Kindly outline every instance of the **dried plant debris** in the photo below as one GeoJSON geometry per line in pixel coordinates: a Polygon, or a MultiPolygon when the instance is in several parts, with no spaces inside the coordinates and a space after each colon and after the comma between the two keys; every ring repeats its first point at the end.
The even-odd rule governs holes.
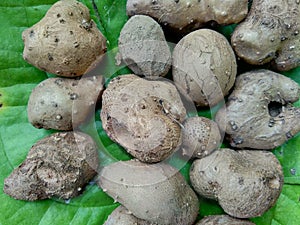
{"type": "Polygon", "coordinates": [[[197,196],[187,183],[182,175],[175,169],[169,165],[164,163],[150,164],[143,163],[136,160],[132,160],[130,161],[120,161],[109,165],[101,170],[98,183],[101,188],[117,201],[126,207],[135,216],[141,219],[154,223],[168,225],[191,225],[195,223],[199,208],[199,204],[197,196]]]}
{"type": "Polygon", "coordinates": [[[296,82],[285,76],[266,70],[258,70],[245,73],[241,75],[237,78],[233,92],[229,97],[227,105],[220,110],[216,116],[216,120],[222,130],[224,128],[230,139],[230,144],[234,147],[242,148],[265,149],[272,149],[281,145],[295,135],[300,131],[300,110],[291,104],[299,100],[300,88],[296,82]]]}
{"type": "Polygon", "coordinates": [[[184,129],[183,130],[183,137],[182,146],[184,155],[192,156],[196,158],[202,158],[212,153],[214,150],[218,149],[221,143],[222,139],[217,123],[207,118],[203,117],[190,117],[185,120],[183,124],[184,129]]]}
{"type": "Polygon", "coordinates": [[[119,39],[119,53],[118,57],[136,74],[145,76],[148,78],[155,78],[166,75],[169,70],[171,66],[172,60],[171,53],[169,47],[167,43],[162,29],[158,23],[150,17],[141,15],[137,15],[130,18],[124,26],[121,31],[119,39]]]}
{"type": "Polygon", "coordinates": [[[56,197],[64,199],[69,199],[77,196],[83,191],[86,184],[90,180],[96,175],[96,171],[98,167],[98,155],[97,148],[92,138],[84,133],[76,132],[63,132],[53,134],[37,142],[30,150],[24,162],[11,173],[9,177],[4,180],[4,192],[15,199],[31,201],[56,197]]]}
{"type": "Polygon", "coordinates": [[[245,21],[240,24],[235,30],[232,36],[232,44],[238,56],[250,64],[261,65],[271,61],[276,69],[282,71],[290,70],[299,66],[300,64],[300,35],[298,35],[300,30],[300,3],[296,0],[253,0],[251,9],[245,21]]]}
{"type": "Polygon", "coordinates": [[[86,6],[79,2],[74,0],[61,0],[54,4],[48,11],[44,18],[33,26],[25,30],[22,35],[25,46],[23,52],[23,56],[25,60],[34,66],[44,71],[66,77],[75,77],[83,75],[100,61],[106,50],[106,40],[94,22],[90,17],[89,10],[86,6]]]}
{"type": "Polygon", "coordinates": [[[242,20],[246,17],[248,10],[248,0],[228,0],[226,1],[206,0],[134,0],[127,0],[127,13],[129,16],[138,15],[147,15],[152,17],[163,25],[179,33],[186,33],[204,26],[212,22],[217,23],[222,25],[226,25],[240,22],[242,20]]]}
{"type": "Polygon", "coordinates": [[[181,124],[186,116],[186,111],[176,88],[170,82],[155,80],[146,80],[134,75],[122,75],[112,80],[103,94],[101,117],[104,129],[111,139],[115,141],[125,148],[130,154],[142,161],[147,162],[157,162],[165,159],[177,149],[180,147],[182,138],[181,129],[181,124]]]}
{"type": "Polygon", "coordinates": [[[229,43],[223,35],[215,31],[207,29],[200,29],[189,34],[182,38],[176,46],[173,53],[173,77],[175,84],[184,90],[198,106],[212,106],[224,99],[234,84],[237,71],[237,66],[234,53],[229,43]]]}
{"type": "Polygon", "coordinates": [[[96,104],[101,97],[104,87],[104,80],[102,76],[93,76],[91,77],[84,77],[79,80],[64,78],[49,78],[43,81],[33,89],[29,99],[27,109],[29,122],[37,128],[52,129],[67,131],[72,130],[87,120],[95,110],[96,104]]]}
{"type": "Polygon", "coordinates": [[[192,165],[190,172],[191,183],[197,193],[204,197],[217,200],[226,213],[234,217],[241,218],[250,218],[260,216],[273,206],[276,202],[281,192],[283,183],[283,174],[281,166],[277,158],[271,152],[263,151],[258,151],[244,150],[236,151],[229,149],[221,149],[216,151],[204,158],[195,160],[192,165]]]}

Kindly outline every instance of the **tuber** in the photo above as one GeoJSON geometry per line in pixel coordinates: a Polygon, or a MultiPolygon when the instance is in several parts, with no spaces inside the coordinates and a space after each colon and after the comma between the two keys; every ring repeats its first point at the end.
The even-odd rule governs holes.
{"type": "Polygon", "coordinates": [[[196,219],[198,213],[199,205],[198,198],[194,192],[186,182],[183,176],[175,169],[169,165],[164,163],[150,164],[143,163],[136,160],[131,160],[129,161],[119,161],[103,168],[100,173],[98,185],[112,197],[133,213],[133,215],[141,219],[154,223],[169,225],[192,225],[196,219]]]}
{"type": "Polygon", "coordinates": [[[134,75],[122,75],[112,80],[103,94],[102,99],[102,105],[101,118],[104,129],[111,139],[123,146],[130,154],[144,162],[158,162],[164,160],[180,147],[182,138],[180,124],[185,119],[186,111],[176,88],[170,82],[157,80],[147,80],[134,75]]]}
{"type": "Polygon", "coordinates": [[[24,59],[28,62],[41,70],[61,76],[68,77],[75,77],[83,75],[96,65],[106,51],[106,41],[104,37],[97,27],[93,20],[91,20],[88,8],[80,2],[73,0],[61,0],[56,3],[49,9],[44,18],[31,27],[23,31],[22,37],[25,44],[23,54],[24,59]]]}
{"type": "Polygon", "coordinates": [[[105,225],[157,225],[156,223],[152,223],[138,218],[136,217],[128,210],[123,206],[119,206],[112,212],[104,224],[105,225]]]}
{"type": "Polygon", "coordinates": [[[300,3],[296,0],[253,0],[250,12],[245,21],[240,24],[234,31],[231,41],[237,55],[248,63],[256,65],[261,65],[272,61],[273,66],[280,71],[286,71],[298,67],[300,64],[300,37],[298,34],[300,30],[300,3]]]}
{"type": "Polygon", "coordinates": [[[183,124],[183,137],[182,144],[183,152],[187,155],[195,157],[200,158],[204,157],[208,155],[218,148],[221,143],[221,135],[217,123],[207,118],[203,117],[190,117],[185,120],[183,124]]]}
{"type": "Polygon", "coordinates": [[[206,29],[200,29],[189,34],[182,38],[176,46],[173,53],[173,78],[176,85],[184,89],[195,103],[200,106],[211,106],[215,105],[225,97],[234,84],[237,71],[237,66],[234,53],[229,43],[223,35],[212,30],[206,29]]]}
{"type": "Polygon", "coordinates": [[[136,74],[145,76],[148,78],[154,78],[166,75],[170,68],[172,63],[170,50],[165,38],[163,31],[159,24],[154,20],[150,17],[141,15],[137,15],[130,18],[124,26],[121,31],[119,39],[119,53],[118,57],[136,74]]]}
{"type": "Polygon", "coordinates": [[[141,14],[151,16],[160,23],[165,26],[176,32],[186,33],[204,26],[212,21],[222,25],[226,25],[239,22],[246,17],[248,10],[248,0],[228,0],[224,1],[208,0],[136,0],[127,0],[127,14],[130,16],[141,14]]]}
{"type": "Polygon", "coordinates": [[[38,128],[62,130],[66,131],[71,130],[86,121],[94,110],[97,102],[100,98],[103,90],[104,80],[102,76],[93,76],[91,77],[84,77],[79,80],[64,78],[49,78],[43,81],[33,89],[29,99],[27,109],[29,122],[38,128]]]}
{"type": "Polygon", "coordinates": [[[64,199],[69,199],[79,195],[83,190],[88,181],[92,179],[96,174],[98,166],[98,155],[97,148],[92,138],[84,133],[76,132],[62,132],[53,134],[39,141],[32,147],[23,163],[12,172],[4,182],[4,192],[15,199],[31,201],[56,197],[64,199]]]}
{"type": "Polygon", "coordinates": [[[236,151],[229,149],[220,149],[205,157],[194,161],[190,170],[190,177],[192,185],[197,193],[204,197],[217,200],[220,205],[226,213],[234,217],[241,218],[248,218],[260,216],[275,204],[281,192],[283,183],[283,174],[281,166],[277,158],[271,152],[263,151],[258,151],[244,150],[236,151]]]}
{"type": "Polygon", "coordinates": [[[255,225],[255,224],[249,221],[245,220],[238,219],[231,217],[227,215],[215,215],[213,216],[208,216],[202,219],[202,220],[195,224],[196,225],[255,225]]]}
{"type": "Polygon", "coordinates": [[[272,149],[281,145],[285,142],[290,139],[300,131],[300,109],[291,105],[299,99],[300,89],[297,83],[289,78],[280,74],[267,70],[256,70],[239,75],[236,81],[234,89],[228,99],[227,105],[219,110],[215,118],[221,129],[224,129],[229,136],[231,146],[241,148],[268,149],[272,149]]]}

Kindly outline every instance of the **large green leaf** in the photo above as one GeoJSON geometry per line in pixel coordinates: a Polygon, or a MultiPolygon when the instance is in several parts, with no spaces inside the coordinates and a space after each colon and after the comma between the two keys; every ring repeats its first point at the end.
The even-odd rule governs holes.
{"type": "MultiPolygon", "coordinates": [[[[22,59],[23,43],[21,37],[22,31],[40,20],[49,8],[56,0],[1,0],[0,6],[0,131],[0,225],[26,224],[31,225],[39,224],[44,225],[52,224],[56,225],[65,224],[103,224],[107,217],[119,204],[115,202],[93,183],[89,184],[84,193],[80,196],[68,202],[64,202],[58,199],[30,202],[14,200],[3,193],[3,181],[25,158],[31,146],[38,140],[54,132],[35,128],[28,123],[26,107],[29,96],[33,88],[41,81],[52,75],[42,72],[28,64],[22,59]]],[[[300,137],[296,137],[274,151],[283,166],[285,177],[285,183],[283,191],[276,205],[261,217],[253,220],[258,225],[298,225],[300,210],[299,206],[300,186],[300,137]]],[[[129,69],[116,67],[113,59],[116,53],[117,42],[120,31],[127,18],[125,11],[126,0],[82,0],[90,9],[92,16],[99,28],[107,38],[109,53],[105,63],[105,67],[100,70],[107,78],[124,73],[128,73],[129,69]]],[[[118,145],[112,142],[105,133],[102,128],[98,110],[90,124],[83,128],[97,139],[99,147],[106,147],[99,152],[102,166],[108,164],[115,160],[127,160],[131,157],[118,145]]],[[[199,218],[207,215],[224,213],[215,201],[201,199],[201,207],[199,218]]],[[[285,73],[300,84],[300,67],[287,73],[285,73]]],[[[228,37],[234,28],[230,26],[219,29],[228,37]]],[[[190,162],[180,170],[187,180],[190,162]]],[[[198,114],[210,117],[216,112],[217,106],[213,111],[208,110],[198,114]]],[[[175,159],[170,162],[175,166],[182,165],[180,159],[175,159]]]]}

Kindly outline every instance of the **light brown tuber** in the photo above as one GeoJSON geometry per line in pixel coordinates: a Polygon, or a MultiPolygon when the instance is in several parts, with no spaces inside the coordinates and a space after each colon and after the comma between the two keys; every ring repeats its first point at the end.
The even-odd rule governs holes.
{"type": "Polygon", "coordinates": [[[61,0],[54,4],[48,11],[44,18],[43,18],[37,23],[24,31],[22,35],[25,46],[24,48],[23,55],[24,59],[31,64],[40,69],[47,72],[66,77],[75,77],[83,75],[96,65],[101,59],[106,50],[106,40],[94,22],[90,17],[89,10],[86,6],[79,2],[74,0],[61,0]]]}
{"type": "Polygon", "coordinates": [[[263,151],[258,151],[244,150],[236,151],[229,149],[220,149],[205,157],[194,161],[190,170],[190,177],[192,185],[197,193],[204,197],[217,200],[220,205],[226,213],[234,217],[241,218],[250,218],[260,216],[273,206],[276,202],[281,192],[283,183],[283,174],[281,166],[277,158],[271,152],[263,151]]]}

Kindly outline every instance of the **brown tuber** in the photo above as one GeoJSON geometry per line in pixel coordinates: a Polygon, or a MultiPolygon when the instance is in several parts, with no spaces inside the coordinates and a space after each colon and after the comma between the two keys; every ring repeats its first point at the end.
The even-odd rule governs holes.
{"type": "Polygon", "coordinates": [[[125,63],[135,74],[140,75],[146,76],[148,78],[155,78],[159,76],[163,76],[167,74],[171,66],[172,60],[171,53],[169,47],[167,43],[162,29],[158,23],[150,17],[141,15],[137,15],[130,18],[124,26],[121,31],[119,39],[119,53],[118,58],[125,62],[125,63]]]}
{"type": "Polygon", "coordinates": [[[150,164],[142,163],[137,160],[133,160],[129,161],[119,161],[103,168],[100,172],[99,180],[98,184],[103,190],[133,213],[133,215],[141,219],[154,223],[168,225],[191,225],[195,222],[199,208],[199,204],[197,196],[187,183],[184,178],[176,169],[165,163],[150,164]]]}
{"type": "Polygon", "coordinates": [[[226,25],[240,22],[240,21],[246,17],[248,10],[248,0],[228,0],[226,1],[206,0],[134,0],[127,0],[127,14],[130,16],[141,14],[150,16],[163,25],[168,27],[177,32],[184,33],[200,28],[211,22],[215,22],[222,25],[226,25]]]}
{"type": "Polygon", "coordinates": [[[208,216],[204,218],[194,225],[255,225],[255,224],[249,221],[245,220],[238,219],[231,217],[227,215],[216,215],[212,216],[208,216]]]}
{"type": "Polygon", "coordinates": [[[38,128],[62,130],[66,131],[68,130],[72,130],[87,120],[95,108],[97,102],[100,98],[103,90],[104,80],[102,76],[94,76],[90,77],[83,77],[79,80],[64,78],[49,78],[43,81],[33,89],[29,99],[27,109],[29,122],[38,128]]]}
{"type": "Polygon", "coordinates": [[[237,66],[234,53],[229,43],[223,35],[212,30],[206,29],[200,29],[185,36],[176,46],[173,53],[173,77],[175,84],[184,90],[198,106],[211,106],[215,105],[224,98],[232,87],[236,78],[237,66]]]}
{"type": "Polygon", "coordinates": [[[157,80],[147,80],[134,75],[122,75],[112,80],[103,94],[102,99],[102,105],[101,118],[104,129],[111,139],[115,141],[125,148],[130,154],[144,162],[158,162],[164,160],[180,147],[182,138],[180,125],[186,117],[186,111],[176,88],[170,82],[157,80]]]}
{"type": "Polygon", "coordinates": [[[119,206],[112,212],[104,224],[105,225],[157,225],[156,223],[152,223],[148,221],[143,220],[136,217],[128,210],[123,206],[119,206]]]}
{"type": "Polygon", "coordinates": [[[90,17],[89,10],[86,6],[81,3],[74,0],[61,0],[54,4],[48,11],[44,18],[36,24],[24,31],[22,35],[25,46],[24,48],[23,55],[24,59],[31,64],[40,69],[47,72],[66,77],[75,77],[80,76],[89,71],[99,61],[106,50],[106,41],[94,22],[90,17]]]}
{"type": "Polygon", "coordinates": [[[31,201],[56,197],[64,199],[69,199],[78,196],[83,190],[88,181],[92,179],[96,174],[98,166],[98,155],[97,148],[92,138],[84,133],[76,132],[64,132],[53,134],[39,141],[32,147],[23,163],[11,173],[9,177],[4,180],[4,192],[15,199],[31,201]]]}
{"type": "Polygon", "coordinates": [[[248,63],[256,65],[261,65],[271,61],[277,70],[286,71],[293,69],[300,65],[300,36],[298,35],[300,30],[300,6],[299,1],[295,0],[253,0],[251,9],[245,21],[240,24],[235,30],[232,36],[232,44],[238,56],[248,63]]]}
{"type": "Polygon", "coordinates": [[[221,135],[217,123],[207,118],[203,117],[190,117],[185,120],[183,124],[183,138],[182,143],[183,153],[187,155],[192,156],[196,158],[202,158],[210,154],[220,146],[221,142],[221,135]]]}
{"type": "Polygon", "coordinates": [[[225,130],[229,136],[231,146],[241,148],[268,149],[272,149],[281,145],[285,142],[290,139],[300,131],[300,109],[291,105],[299,99],[300,89],[297,83],[289,78],[271,71],[265,70],[258,70],[256,71],[248,72],[239,76],[236,81],[234,89],[228,99],[227,105],[220,109],[216,116],[216,121],[219,125],[221,129],[225,130]]]}
{"type": "Polygon", "coordinates": [[[250,218],[260,216],[275,204],[281,192],[283,183],[283,174],[281,166],[277,158],[271,152],[263,151],[258,151],[244,150],[236,151],[229,149],[221,149],[214,152],[208,156],[194,161],[190,170],[190,177],[192,185],[197,193],[204,197],[217,200],[226,213],[234,217],[241,218],[250,218]]]}

